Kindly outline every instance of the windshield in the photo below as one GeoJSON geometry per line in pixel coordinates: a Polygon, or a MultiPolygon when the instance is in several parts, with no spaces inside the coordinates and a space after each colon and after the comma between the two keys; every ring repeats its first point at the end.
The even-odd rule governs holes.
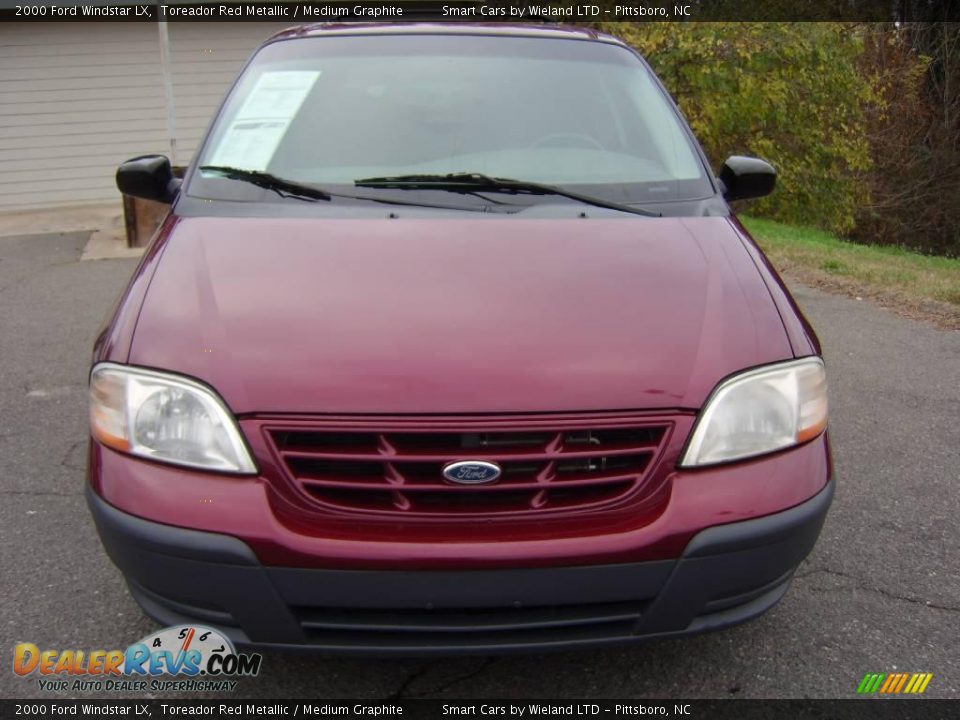
{"type": "MultiPolygon", "coordinates": [[[[419,174],[473,173],[575,189],[622,202],[639,203],[699,199],[712,193],[702,164],[677,115],[643,63],[625,48],[604,43],[562,39],[452,35],[391,35],[301,38],[269,44],[258,53],[232,92],[203,148],[199,164],[261,171],[291,181],[336,190],[363,178],[419,174]]],[[[195,176],[188,193],[201,197],[277,202],[277,196],[203,170],[195,176]]],[[[365,190],[395,195],[396,190],[365,190]]]]}

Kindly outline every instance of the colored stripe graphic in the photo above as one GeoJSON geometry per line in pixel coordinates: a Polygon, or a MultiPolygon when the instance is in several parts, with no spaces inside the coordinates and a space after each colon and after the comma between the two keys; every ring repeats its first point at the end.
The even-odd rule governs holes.
{"type": "Polygon", "coordinates": [[[888,693],[893,685],[895,685],[896,681],[899,677],[900,674],[894,673],[887,676],[887,678],[881,687],[879,691],[882,694],[888,693]]]}
{"type": "Polygon", "coordinates": [[[857,692],[863,694],[869,694],[877,692],[881,683],[887,675],[880,673],[867,673],[858,687],[857,692]]]}
{"type": "Polygon", "coordinates": [[[932,673],[866,673],[855,691],[859,694],[870,694],[874,693],[887,694],[923,694],[933,677],[932,673]]]}

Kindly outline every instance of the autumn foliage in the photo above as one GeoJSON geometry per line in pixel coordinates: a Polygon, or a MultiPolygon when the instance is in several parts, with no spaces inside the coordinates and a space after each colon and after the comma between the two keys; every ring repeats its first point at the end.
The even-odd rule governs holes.
{"type": "MultiPolygon", "coordinates": [[[[960,152],[957,136],[960,125],[933,128],[935,118],[942,121],[937,104],[930,99],[931,59],[922,52],[909,28],[877,23],[688,23],[600,23],[601,29],[622,37],[644,55],[677,101],[716,169],[729,154],[753,154],[772,162],[779,172],[778,191],[768,198],[752,203],[749,212],[792,223],[820,227],[853,239],[907,246],[930,252],[960,256],[960,156],[945,151],[960,152]]],[[[947,81],[956,67],[946,68],[947,81]]]]}

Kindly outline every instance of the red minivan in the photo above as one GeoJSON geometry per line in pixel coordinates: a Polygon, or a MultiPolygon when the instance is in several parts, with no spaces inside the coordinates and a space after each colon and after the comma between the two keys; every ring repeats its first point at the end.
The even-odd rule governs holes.
{"type": "Polygon", "coordinates": [[[352,24],[299,27],[274,36],[254,54],[220,109],[182,183],[163,156],[144,156],[121,165],[116,178],[123,193],[171,203],[171,209],[95,346],[90,382],[91,430],[88,501],[104,545],[147,615],[164,624],[203,623],[245,646],[383,654],[484,653],[578,647],[698,633],[749,620],[777,604],[818,535],[833,494],[824,367],[817,339],[783,284],[727,204],[772,191],[776,172],[761,160],[734,155],[715,176],[680,112],[641,57],[616,38],[578,28],[412,24],[381,26],[352,24]]]}

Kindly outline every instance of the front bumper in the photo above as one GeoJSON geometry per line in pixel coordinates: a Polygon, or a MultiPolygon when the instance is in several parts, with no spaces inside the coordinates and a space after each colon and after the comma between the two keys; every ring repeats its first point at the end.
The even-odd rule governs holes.
{"type": "Polygon", "coordinates": [[[351,653],[414,655],[466,653],[495,654],[520,650],[537,651],[609,644],[698,633],[740,623],[767,611],[785,595],[794,571],[815,544],[834,493],[833,479],[817,495],[790,509],[759,518],[712,527],[696,534],[678,559],[603,565],[475,570],[351,570],[263,566],[250,546],[235,537],[160,524],[127,514],[104,501],[88,486],[87,498],[106,551],[127,579],[132,594],[147,614],[162,624],[198,623],[215,628],[241,646],[351,653]]]}

